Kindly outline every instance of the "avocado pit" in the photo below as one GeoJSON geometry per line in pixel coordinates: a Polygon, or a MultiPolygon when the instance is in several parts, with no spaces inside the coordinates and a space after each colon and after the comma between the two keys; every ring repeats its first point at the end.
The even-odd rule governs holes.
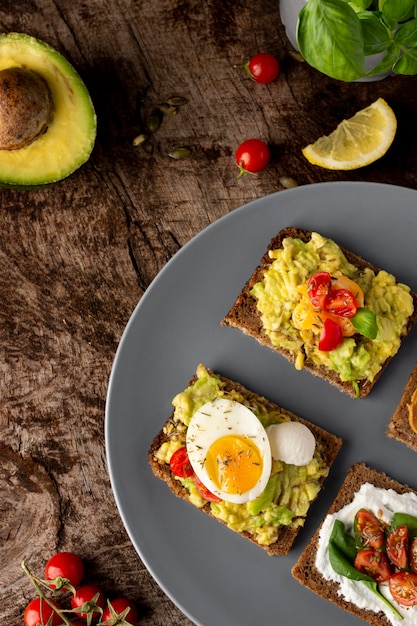
{"type": "Polygon", "coordinates": [[[46,131],[53,115],[53,103],[50,91],[46,83],[40,75],[28,69],[21,67],[12,67],[0,71],[0,150],[17,150],[30,144],[46,131]]]}

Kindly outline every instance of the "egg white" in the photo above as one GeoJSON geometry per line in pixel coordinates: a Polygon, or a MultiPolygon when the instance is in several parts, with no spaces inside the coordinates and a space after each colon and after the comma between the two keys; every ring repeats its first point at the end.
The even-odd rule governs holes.
{"type": "Polygon", "coordinates": [[[188,427],[186,439],[186,445],[190,462],[197,476],[210,491],[223,500],[238,504],[254,500],[263,492],[270,477],[272,461],[271,450],[267,434],[260,421],[252,411],[241,403],[231,400],[218,398],[205,404],[193,415],[188,427]],[[213,442],[222,437],[236,435],[248,438],[259,450],[263,465],[263,471],[257,483],[250,489],[242,493],[236,494],[226,493],[214,483],[206,471],[205,460],[207,452],[213,442]]]}

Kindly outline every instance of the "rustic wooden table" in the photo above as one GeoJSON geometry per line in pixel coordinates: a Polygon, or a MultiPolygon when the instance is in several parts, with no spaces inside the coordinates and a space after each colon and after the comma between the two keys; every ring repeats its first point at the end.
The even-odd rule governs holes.
{"type": "Polygon", "coordinates": [[[417,78],[391,77],[381,82],[345,84],[326,78],[294,59],[279,17],[278,0],[224,2],[220,0],[118,0],[20,0],[2,0],[0,31],[26,32],[48,42],[70,60],[85,80],[94,102],[98,119],[98,138],[90,161],[74,175],[53,187],[31,191],[0,190],[0,401],[0,615],[2,624],[18,626],[33,590],[20,565],[23,560],[39,574],[47,558],[57,550],[74,550],[85,558],[90,579],[111,592],[130,596],[138,603],[142,625],[191,624],[155,584],[129,541],[116,508],[106,468],[104,432],[105,399],[112,362],[124,327],[146,288],[175,252],[206,226],[246,202],[283,189],[282,177],[293,177],[299,185],[336,180],[378,181],[417,188],[417,78]],[[376,164],[350,173],[332,172],[310,166],[301,153],[301,147],[333,129],[340,120],[382,96],[394,107],[400,127],[390,152],[376,164]],[[262,174],[238,179],[233,152],[242,140],[253,136],[266,140],[272,148],[272,162],[262,174]],[[261,49],[278,55],[282,71],[277,81],[268,86],[255,85],[237,65],[261,49]],[[165,115],[161,126],[146,145],[136,147],[131,143],[141,129],[140,118],[173,95],[188,99],[176,115],[165,115]],[[180,145],[190,147],[190,157],[178,161],[167,155],[180,145]]]}

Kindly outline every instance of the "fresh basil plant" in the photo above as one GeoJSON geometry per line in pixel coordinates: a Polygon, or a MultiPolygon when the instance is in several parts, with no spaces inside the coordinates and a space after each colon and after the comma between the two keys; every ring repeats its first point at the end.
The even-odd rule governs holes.
{"type": "Polygon", "coordinates": [[[352,2],[345,0],[308,0],[299,14],[297,32],[297,42],[301,54],[312,67],[333,78],[348,82],[367,76],[373,76],[391,71],[395,74],[412,75],[417,74],[417,0],[356,0],[352,2]],[[382,58],[372,70],[366,71],[366,57],[382,53],[382,58]]]}

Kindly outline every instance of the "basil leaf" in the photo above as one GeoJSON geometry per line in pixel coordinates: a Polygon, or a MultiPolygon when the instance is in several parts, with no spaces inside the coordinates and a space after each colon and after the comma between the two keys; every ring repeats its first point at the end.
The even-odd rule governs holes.
{"type": "Polygon", "coordinates": [[[403,49],[401,57],[398,60],[393,66],[393,72],[397,74],[408,75],[412,75],[417,73],[417,45],[416,47],[403,49]]]}
{"type": "Polygon", "coordinates": [[[299,14],[297,33],[297,43],[301,54],[310,65],[319,71],[335,79],[346,81],[354,81],[365,74],[364,39],[360,21],[354,10],[344,0],[309,0],[299,14]]]}
{"type": "Polygon", "coordinates": [[[383,13],[386,18],[390,20],[394,20],[398,22],[404,21],[410,18],[414,15],[415,5],[415,0],[379,0],[379,8],[383,13]]]}
{"type": "Polygon", "coordinates": [[[415,47],[417,44],[417,19],[413,19],[400,26],[394,34],[394,40],[400,44],[411,47],[415,47]]]}
{"type": "Polygon", "coordinates": [[[367,12],[359,13],[363,32],[364,40],[364,51],[365,55],[372,55],[385,51],[392,41],[393,37],[391,32],[375,13],[367,12]]]}
{"type": "Polygon", "coordinates": [[[371,70],[367,74],[367,76],[371,76],[385,73],[389,71],[398,60],[400,56],[401,52],[399,46],[394,41],[388,47],[386,53],[378,64],[371,70]]]}
{"type": "Polygon", "coordinates": [[[354,316],[350,320],[355,329],[361,334],[367,338],[372,340],[376,338],[378,330],[376,316],[374,312],[368,309],[364,308],[360,308],[354,316]]]}

